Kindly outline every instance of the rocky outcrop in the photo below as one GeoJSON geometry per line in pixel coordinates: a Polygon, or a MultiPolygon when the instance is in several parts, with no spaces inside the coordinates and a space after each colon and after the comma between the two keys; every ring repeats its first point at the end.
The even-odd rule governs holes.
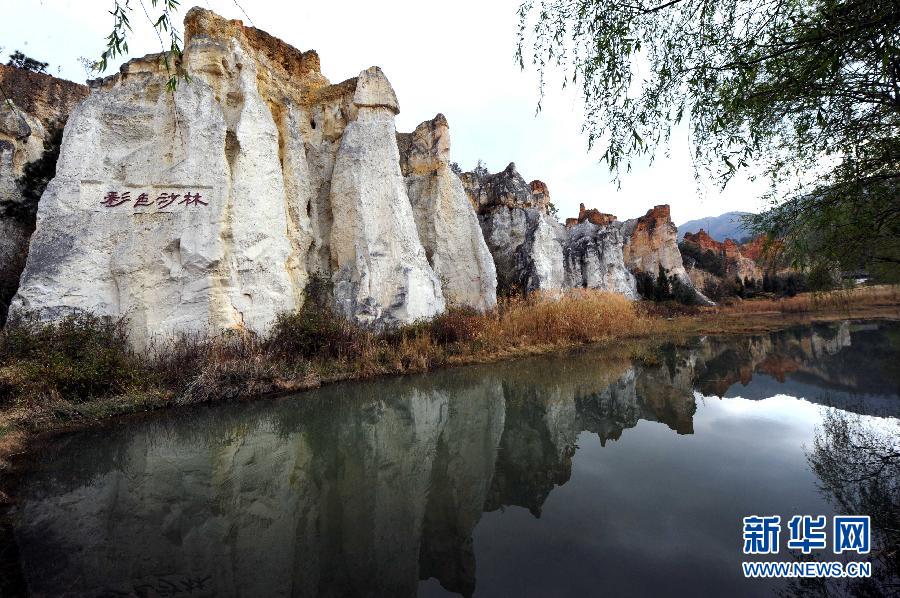
{"type": "Polygon", "coordinates": [[[571,288],[591,288],[621,293],[630,299],[638,299],[635,277],[625,267],[623,255],[623,224],[617,221],[613,221],[605,225],[598,225],[586,220],[581,223],[569,228],[567,241],[564,251],[564,266],[566,274],[566,287],[571,288]]]}
{"type": "Polygon", "coordinates": [[[87,87],[47,75],[0,64],[0,87],[3,91],[4,100],[0,105],[0,326],[5,319],[8,303],[17,289],[20,275],[25,265],[32,228],[30,206],[25,206],[22,190],[17,180],[21,178],[26,165],[39,159],[59,127],[63,126],[71,110],[88,92],[87,87]]]}
{"type": "Polygon", "coordinates": [[[433,119],[421,123],[413,133],[398,135],[401,170],[404,174],[419,236],[430,265],[441,281],[443,294],[449,305],[462,305],[485,311],[493,309],[496,305],[497,274],[493,259],[484,240],[475,211],[458,176],[450,168],[450,135],[447,120],[441,113],[433,119]]]}
{"type": "Polygon", "coordinates": [[[506,292],[517,290],[522,292],[543,291],[558,291],[565,286],[565,273],[563,265],[563,251],[566,241],[565,229],[548,213],[549,193],[545,185],[538,180],[529,185],[517,171],[514,163],[510,163],[503,171],[493,174],[482,171],[464,173],[461,178],[466,192],[477,212],[482,231],[496,266],[499,290],[506,292]]]}
{"type": "MultiPolygon", "coordinates": [[[[172,67],[189,76],[170,93],[162,54],[127,62],[116,75],[91,82],[92,93],[71,112],[55,174],[40,202],[37,230],[12,308],[53,318],[79,310],[128,319],[132,337],[139,346],[155,336],[239,329],[264,332],[279,314],[301,307],[310,278],[330,280],[333,307],[348,318],[375,327],[409,323],[441,313],[449,303],[487,311],[495,307],[497,290],[557,294],[565,289],[588,287],[637,297],[634,272],[654,274],[659,266],[688,284],[666,207],[660,206],[640,220],[621,223],[612,215],[584,208],[564,227],[556,220],[548,186],[538,179],[527,183],[512,164],[497,174],[481,169],[457,176],[449,165],[449,128],[442,114],[421,124],[413,133],[396,135],[398,100],[384,73],[376,66],[335,85],[322,76],[318,54],[302,52],[261,31],[199,8],[186,15],[184,54],[172,67]]],[[[0,116],[4,135],[25,140],[29,121],[0,116]]],[[[61,91],[45,90],[29,105],[37,112],[47,111],[61,91]]],[[[15,164],[18,157],[0,140],[0,160],[15,164]]]]}
{"type": "Polygon", "coordinates": [[[394,324],[412,322],[444,311],[445,303],[437,276],[428,264],[425,252],[419,240],[405,183],[400,168],[394,117],[399,110],[394,92],[379,68],[374,67],[360,74],[353,102],[358,109],[357,116],[345,129],[334,165],[331,183],[331,204],[335,213],[339,205],[342,217],[334,219],[331,236],[332,261],[335,267],[335,302],[344,314],[367,324],[378,323],[394,324]]]}
{"type": "Polygon", "coordinates": [[[195,8],[185,18],[185,52],[180,67],[191,77],[170,94],[165,87],[168,74],[158,54],[131,61],[117,75],[93,82],[92,94],[70,115],[56,174],[40,202],[37,231],[14,309],[35,310],[50,317],[79,308],[103,315],[128,316],[137,342],[156,334],[238,328],[265,330],[279,313],[299,307],[308,278],[317,272],[333,281],[335,307],[363,324],[380,325],[409,322],[441,312],[446,303],[416,230],[406,184],[400,169],[394,118],[400,108],[384,73],[374,67],[343,83],[331,85],[321,73],[316,52],[302,52],[261,31],[195,8]]]}
{"type": "Polygon", "coordinates": [[[507,291],[515,289],[525,292],[539,290],[554,293],[573,288],[591,288],[620,293],[631,299],[638,298],[634,276],[626,269],[623,257],[623,225],[611,215],[581,207],[579,218],[568,220],[565,228],[548,212],[551,201],[548,186],[538,179],[527,184],[512,163],[499,173],[489,174],[484,169],[462,174],[462,179],[471,202],[476,208],[487,243],[497,267],[498,287],[507,291]]]}
{"type": "Polygon", "coordinates": [[[764,273],[759,261],[765,252],[765,236],[760,236],[745,244],[739,244],[731,238],[727,239],[723,242],[716,241],[702,228],[696,233],[686,233],[683,238],[683,242],[694,246],[700,251],[713,253],[722,262],[724,276],[732,279],[737,278],[741,280],[762,280],[764,273]]]}
{"type": "Polygon", "coordinates": [[[625,238],[623,250],[624,262],[629,271],[637,275],[641,274],[656,278],[661,268],[667,276],[676,278],[679,282],[693,290],[696,295],[696,301],[702,304],[713,305],[711,301],[696,290],[684,266],[677,242],[677,229],[671,220],[670,207],[666,205],[657,205],[643,216],[625,222],[623,228],[625,238]]]}
{"type": "Polygon", "coordinates": [[[596,209],[586,209],[584,203],[580,203],[578,218],[566,218],[566,227],[570,228],[586,221],[599,226],[605,226],[617,220],[616,216],[612,214],[603,213],[596,209]]]}

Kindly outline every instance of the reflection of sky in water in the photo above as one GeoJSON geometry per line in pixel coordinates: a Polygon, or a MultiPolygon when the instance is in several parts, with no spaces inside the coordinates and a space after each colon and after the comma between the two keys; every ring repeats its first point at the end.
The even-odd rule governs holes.
{"type": "Polygon", "coordinates": [[[746,385],[739,383],[733,384],[723,396],[727,398],[739,398],[757,400],[766,399],[784,393],[816,403],[870,413],[892,413],[898,411],[898,397],[894,395],[859,393],[841,390],[824,389],[819,385],[798,381],[790,377],[783,383],[766,374],[756,373],[750,383],[746,385]]]}
{"type": "MultiPolygon", "coordinates": [[[[168,412],[106,429],[65,436],[47,447],[38,469],[26,479],[16,532],[27,577],[36,588],[52,595],[61,588],[96,592],[206,575],[216,595],[361,594],[442,595],[446,586],[483,595],[761,595],[778,584],[741,578],[741,518],[753,514],[833,514],[832,506],[820,495],[805,456],[828,403],[865,414],[897,413],[896,349],[880,330],[843,325],[714,340],[663,349],[656,363],[600,360],[591,350],[416,376],[331,386],[297,397],[168,412]],[[867,397],[861,402],[853,389],[866,387],[867,397]]],[[[889,420],[863,415],[880,426],[889,420]]]]}

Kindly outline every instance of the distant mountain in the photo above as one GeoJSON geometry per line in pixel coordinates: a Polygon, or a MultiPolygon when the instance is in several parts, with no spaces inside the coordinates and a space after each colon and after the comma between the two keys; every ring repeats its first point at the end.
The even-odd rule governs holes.
{"type": "Polygon", "coordinates": [[[741,217],[750,213],[736,211],[689,221],[677,226],[679,239],[683,238],[685,233],[697,233],[702,227],[714,240],[723,241],[727,238],[738,240],[750,236],[751,232],[744,227],[741,222],[741,217]]]}

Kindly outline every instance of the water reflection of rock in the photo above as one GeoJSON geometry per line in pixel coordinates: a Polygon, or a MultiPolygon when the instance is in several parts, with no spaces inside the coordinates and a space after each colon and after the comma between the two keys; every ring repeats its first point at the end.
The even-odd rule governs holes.
{"type": "Polygon", "coordinates": [[[26,487],[16,530],[27,581],[33,594],[116,595],[159,595],[189,587],[193,595],[307,596],[415,595],[420,579],[437,578],[445,588],[468,596],[474,591],[477,575],[472,534],[483,512],[515,504],[538,516],[552,488],[569,481],[578,436],[587,430],[605,444],[643,420],[660,422],[680,434],[693,433],[694,387],[713,388],[784,361],[786,348],[794,372],[815,369],[801,357],[837,355],[850,339],[841,330],[819,338],[751,339],[730,344],[713,340],[691,348],[667,348],[656,365],[602,361],[592,352],[437,373],[427,376],[327,388],[303,397],[171,414],[111,430],[73,435],[54,444],[43,458],[48,468],[33,475],[26,487]]]}
{"type": "Polygon", "coordinates": [[[856,404],[854,397],[861,395],[878,395],[891,398],[900,393],[900,373],[893,363],[898,349],[895,327],[886,332],[876,324],[841,323],[792,328],[765,335],[726,339],[707,339],[690,349],[696,364],[694,382],[697,389],[705,395],[726,396],[735,393],[751,398],[764,398],[771,395],[771,386],[760,389],[762,394],[744,393],[736,385],[747,387],[758,373],[767,376],[781,385],[779,392],[801,396],[811,401],[840,399],[842,407],[866,411],[866,405],[856,404]],[[814,390],[815,394],[798,394],[814,390]]]}
{"type": "Polygon", "coordinates": [[[436,577],[445,588],[467,595],[473,593],[476,575],[472,533],[484,510],[519,504],[537,514],[552,488],[569,480],[576,439],[583,429],[598,433],[605,442],[643,419],[664,419],[673,429],[690,432],[691,394],[648,399],[638,396],[642,377],[660,374],[626,364],[598,367],[595,355],[586,354],[540,361],[541,369],[524,373],[516,364],[440,373],[426,377],[353,386],[353,399],[343,397],[347,387],[326,388],[311,398],[192,412],[189,418],[173,416],[119,430],[74,436],[55,445],[51,469],[36,476],[27,490],[17,530],[27,580],[33,593],[57,594],[63,587],[78,595],[158,592],[167,587],[191,587],[197,595],[415,595],[419,579],[436,577]]]}

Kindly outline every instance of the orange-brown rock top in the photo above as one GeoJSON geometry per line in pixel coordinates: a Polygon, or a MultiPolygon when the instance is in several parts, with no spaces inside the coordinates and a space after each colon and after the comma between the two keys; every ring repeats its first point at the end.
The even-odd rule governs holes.
{"type": "Polygon", "coordinates": [[[766,235],[762,234],[743,244],[740,247],[742,255],[755,261],[759,261],[773,256],[777,254],[784,245],[778,240],[770,240],[766,235]]]}
{"type": "Polygon", "coordinates": [[[535,204],[548,203],[550,202],[550,193],[547,184],[539,180],[532,180],[529,184],[532,193],[532,197],[535,204]]]}
{"type": "Polygon", "coordinates": [[[685,233],[683,238],[685,242],[693,243],[705,251],[710,250],[717,254],[721,253],[724,245],[714,239],[702,228],[696,233],[685,233]]]}
{"type": "Polygon", "coordinates": [[[718,255],[724,257],[728,260],[735,260],[743,257],[757,262],[766,256],[773,247],[765,235],[759,235],[747,243],[739,244],[735,240],[728,238],[721,242],[712,238],[702,227],[697,233],[685,233],[683,238],[685,242],[694,244],[704,251],[712,251],[718,255]]]}
{"type": "Polygon", "coordinates": [[[89,82],[92,88],[110,88],[143,75],[151,79],[159,79],[164,74],[168,76],[183,69],[192,74],[203,72],[211,76],[205,79],[214,79],[222,76],[232,67],[222,62],[222,57],[227,55],[230,44],[236,42],[257,64],[256,73],[258,86],[263,96],[273,107],[285,104],[287,100],[300,105],[307,105],[342,97],[352,97],[356,87],[356,77],[334,86],[322,75],[319,56],[314,50],[302,51],[264,31],[245,25],[239,19],[227,19],[205,9],[194,7],[186,15],[184,21],[184,56],[181,61],[171,60],[167,69],[163,53],[150,54],[129,61],[120,67],[119,73],[89,82]]]}
{"type": "Polygon", "coordinates": [[[605,226],[617,220],[616,215],[601,212],[595,208],[586,209],[584,203],[580,203],[579,214],[577,218],[566,218],[566,227],[570,228],[585,221],[588,221],[598,226],[605,226]]]}

